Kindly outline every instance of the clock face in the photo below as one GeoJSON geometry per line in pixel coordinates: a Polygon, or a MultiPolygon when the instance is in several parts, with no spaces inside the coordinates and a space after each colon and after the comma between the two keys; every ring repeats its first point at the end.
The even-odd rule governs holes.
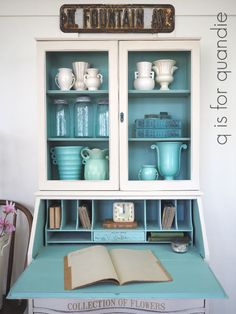
{"type": "Polygon", "coordinates": [[[134,220],[134,203],[130,202],[117,202],[113,204],[113,221],[118,222],[133,222],[134,220]]]}

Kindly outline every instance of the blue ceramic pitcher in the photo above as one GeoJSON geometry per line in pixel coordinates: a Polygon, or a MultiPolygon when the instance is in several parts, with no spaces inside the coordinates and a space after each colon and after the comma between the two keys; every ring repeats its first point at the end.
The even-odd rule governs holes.
{"type": "Polygon", "coordinates": [[[175,176],[179,174],[181,162],[181,150],[183,149],[187,149],[187,145],[181,142],[158,142],[155,144],[151,145],[151,149],[156,149],[157,151],[157,165],[160,175],[164,177],[164,180],[173,180],[175,176]]]}
{"type": "Polygon", "coordinates": [[[87,180],[108,180],[109,176],[109,167],[108,154],[109,150],[107,149],[102,150],[97,148],[91,149],[87,148],[83,148],[81,152],[81,155],[83,159],[83,164],[85,164],[84,173],[84,179],[87,180]]]}

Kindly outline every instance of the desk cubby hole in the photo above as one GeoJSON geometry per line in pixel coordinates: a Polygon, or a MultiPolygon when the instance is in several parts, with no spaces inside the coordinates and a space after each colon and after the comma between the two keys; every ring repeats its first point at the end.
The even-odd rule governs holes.
{"type": "Polygon", "coordinates": [[[72,243],[91,242],[91,232],[75,231],[72,230],[68,231],[61,230],[59,231],[48,231],[47,234],[47,244],[57,244],[72,243]]]}
{"type": "Polygon", "coordinates": [[[185,231],[191,231],[193,230],[192,217],[192,201],[190,200],[177,200],[176,222],[176,223],[178,230],[185,231]]]}
{"type": "Polygon", "coordinates": [[[160,230],[161,228],[161,201],[159,200],[147,200],[145,201],[146,213],[146,227],[147,231],[153,231],[160,230]]]}
{"type": "Polygon", "coordinates": [[[92,211],[93,205],[93,201],[91,200],[78,200],[77,203],[78,207],[77,208],[77,228],[82,231],[88,231],[92,229],[93,227],[93,215],[92,211]],[[79,211],[78,211],[80,206],[85,206],[87,209],[88,215],[91,223],[91,227],[92,228],[88,229],[84,227],[83,226],[81,220],[79,216],[79,211]]]}
{"type": "Polygon", "coordinates": [[[60,200],[47,200],[46,202],[45,200],[46,212],[46,216],[45,229],[48,230],[53,230],[53,231],[57,230],[61,230],[62,226],[62,201],[60,200]],[[50,207],[59,207],[60,209],[60,227],[56,229],[51,229],[50,226],[50,207]]]}
{"type": "Polygon", "coordinates": [[[168,230],[172,231],[174,230],[178,230],[177,224],[177,220],[176,218],[178,209],[177,206],[177,201],[175,200],[161,200],[161,206],[160,210],[161,214],[161,230],[165,230],[164,231],[168,230]],[[164,215],[163,216],[165,208],[166,207],[174,207],[175,209],[174,218],[170,229],[165,229],[163,225],[163,221],[164,215]]]}
{"type": "Polygon", "coordinates": [[[70,230],[75,230],[77,229],[78,219],[78,201],[76,200],[63,200],[61,201],[62,209],[62,225],[61,227],[63,231],[70,230]]]}
{"type": "MultiPolygon", "coordinates": [[[[108,219],[113,220],[113,204],[116,202],[133,202],[134,204],[135,221],[137,221],[138,225],[138,227],[134,230],[140,229],[144,229],[144,225],[145,221],[144,216],[144,200],[93,200],[93,229],[96,230],[108,230],[103,228],[103,223],[105,219],[108,219]]],[[[131,230],[133,229],[128,229],[131,230]]]]}

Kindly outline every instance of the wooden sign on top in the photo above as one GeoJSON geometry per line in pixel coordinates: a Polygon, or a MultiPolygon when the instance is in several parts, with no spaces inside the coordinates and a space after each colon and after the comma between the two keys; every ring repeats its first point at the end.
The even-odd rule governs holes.
{"type": "Polygon", "coordinates": [[[171,5],[145,5],[147,4],[139,5],[108,5],[100,4],[89,5],[85,4],[79,5],[72,4],[74,5],[63,5],[60,9],[60,28],[63,32],[70,33],[168,33],[174,31],[175,21],[175,8],[171,5]]]}

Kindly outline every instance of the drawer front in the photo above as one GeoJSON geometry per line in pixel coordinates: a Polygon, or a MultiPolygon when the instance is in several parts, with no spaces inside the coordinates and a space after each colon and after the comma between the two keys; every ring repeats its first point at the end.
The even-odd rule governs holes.
{"type": "Polygon", "coordinates": [[[97,242],[144,242],[145,240],[145,233],[142,231],[98,231],[94,231],[94,241],[97,242]]]}
{"type": "Polygon", "coordinates": [[[147,312],[150,313],[166,313],[170,314],[174,313],[183,314],[206,314],[208,313],[205,307],[205,300],[202,299],[186,300],[145,299],[122,299],[116,298],[118,299],[33,299],[33,314],[44,313],[94,313],[98,314],[113,313],[130,313],[134,314],[147,312]]]}

